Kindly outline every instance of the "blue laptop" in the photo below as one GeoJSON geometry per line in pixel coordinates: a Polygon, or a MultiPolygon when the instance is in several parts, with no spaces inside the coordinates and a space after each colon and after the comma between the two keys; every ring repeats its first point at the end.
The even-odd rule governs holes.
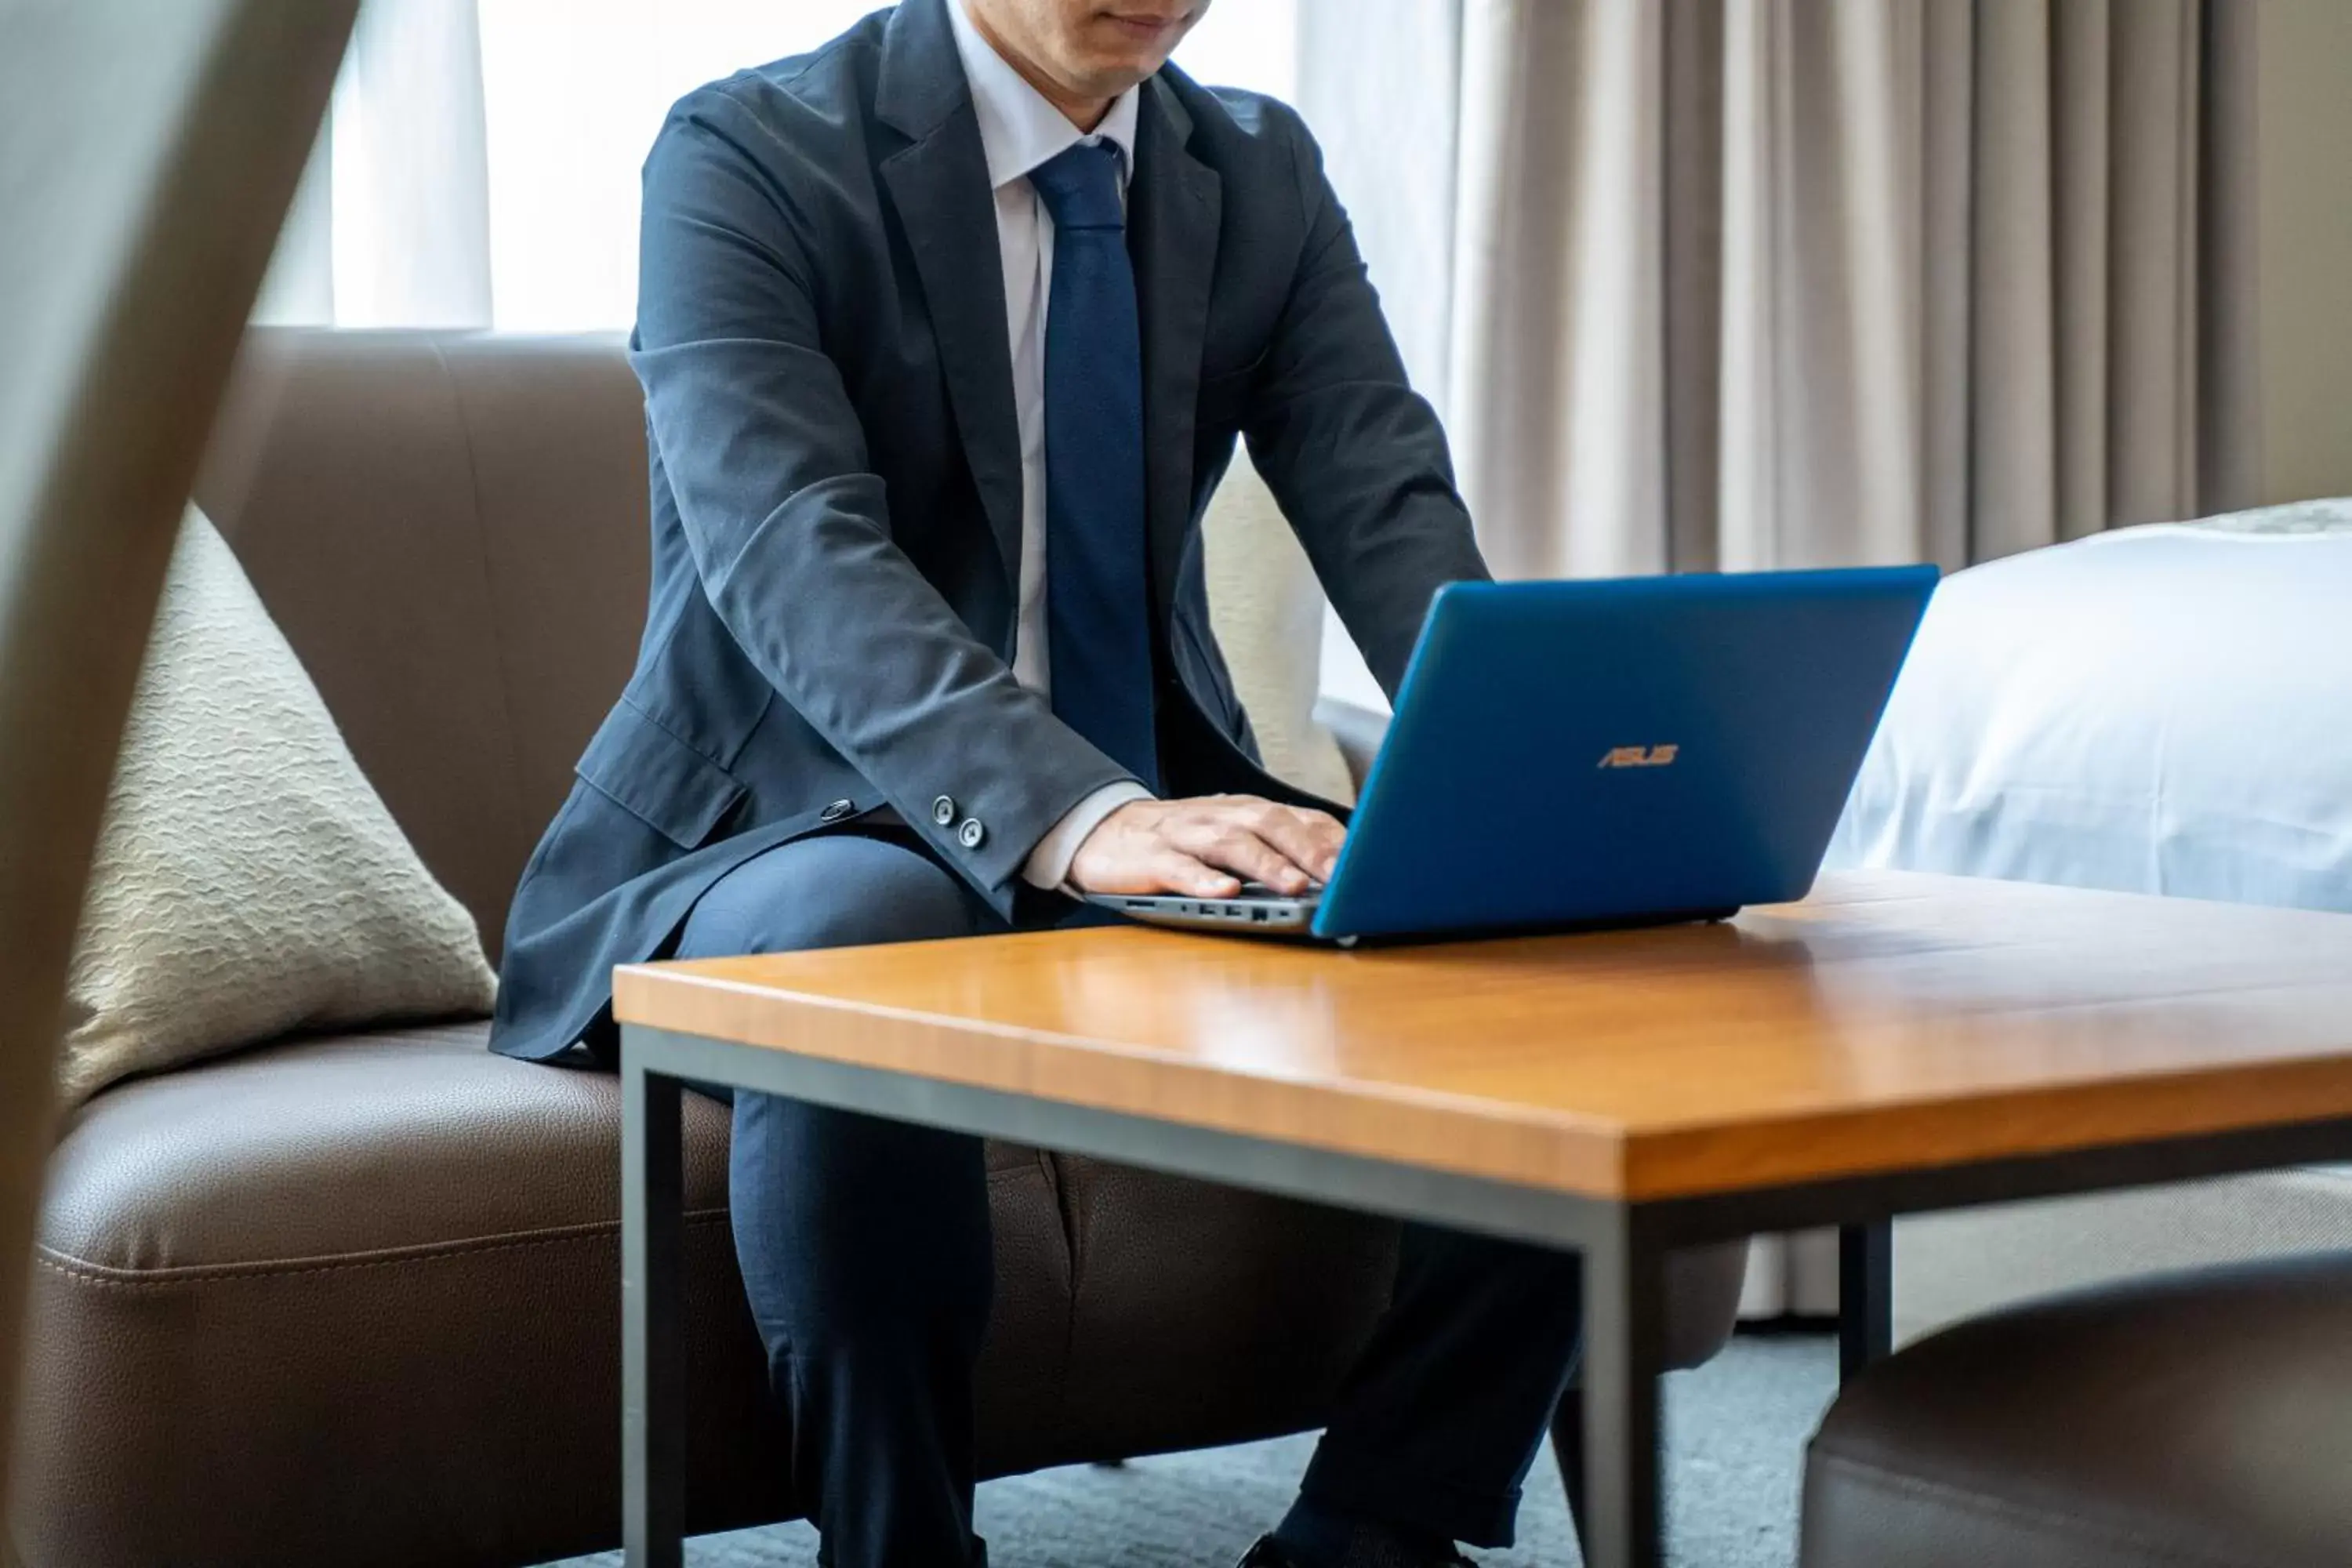
{"type": "Polygon", "coordinates": [[[1934,566],[1447,586],[1434,599],[1329,884],[1301,897],[1250,886],[1234,900],[1104,895],[1091,900],[1151,923],[1338,942],[1633,925],[1727,918],[1745,905],[1798,900],[1807,894],[1938,575],[1934,566]]]}

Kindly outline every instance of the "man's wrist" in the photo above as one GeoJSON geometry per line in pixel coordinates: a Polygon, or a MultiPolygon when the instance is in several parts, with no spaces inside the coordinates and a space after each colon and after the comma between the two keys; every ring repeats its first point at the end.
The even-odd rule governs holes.
{"type": "Polygon", "coordinates": [[[1066,886],[1070,868],[1083,844],[1108,816],[1129,804],[1154,798],[1150,791],[1132,780],[1123,780],[1094,791],[1071,809],[1040,839],[1023,866],[1022,878],[1034,886],[1050,890],[1070,890],[1066,886]]]}

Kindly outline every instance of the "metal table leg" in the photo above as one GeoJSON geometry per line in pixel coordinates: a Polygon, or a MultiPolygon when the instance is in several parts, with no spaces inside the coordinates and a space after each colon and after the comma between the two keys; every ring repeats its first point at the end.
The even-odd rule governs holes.
{"type": "Polygon", "coordinates": [[[681,1237],[683,1226],[682,1112],[679,1079],[646,1071],[624,1040],[623,1071],[622,1202],[624,1536],[627,1568],[682,1568],[685,1447],[681,1237]]]}
{"type": "Polygon", "coordinates": [[[1590,1540],[1587,1502],[1587,1418],[1582,1387],[1578,1383],[1566,1389],[1555,1412],[1550,1429],[1555,1458],[1562,1479],[1565,1502],[1575,1534],[1580,1543],[1590,1540]]]}
{"type": "Polygon", "coordinates": [[[1892,1223],[1884,1220],[1842,1226],[1839,1234],[1840,1279],[1840,1367],[1842,1379],[1853,1377],[1892,1349],[1892,1223]]]}
{"type": "Polygon", "coordinates": [[[1588,1568],[1658,1568],[1664,1563],[1660,1407],[1664,1344],[1664,1252],[1639,1234],[1627,1209],[1613,1210],[1582,1253],[1585,1322],[1582,1377],[1585,1427],[1585,1562],[1588,1568]]]}

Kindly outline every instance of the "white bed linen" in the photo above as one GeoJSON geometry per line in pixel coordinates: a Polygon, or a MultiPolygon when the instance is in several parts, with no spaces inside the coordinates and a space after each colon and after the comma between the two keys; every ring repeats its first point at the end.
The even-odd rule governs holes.
{"type": "Polygon", "coordinates": [[[1939,587],[1832,845],[1831,866],[1886,867],[2352,911],[2352,498],[2108,533],[1958,573],[1939,587]]]}

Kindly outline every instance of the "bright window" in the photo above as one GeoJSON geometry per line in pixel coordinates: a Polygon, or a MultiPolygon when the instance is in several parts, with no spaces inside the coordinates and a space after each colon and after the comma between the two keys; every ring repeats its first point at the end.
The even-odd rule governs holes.
{"type": "MultiPolygon", "coordinates": [[[[479,0],[488,157],[491,285],[496,327],[505,331],[551,331],[625,328],[634,318],[640,167],[668,106],[698,84],[809,48],[841,32],[873,7],[869,0],[479,0]]],[[[1204,81],[1245,87],[1288,98],[1296,80],[1296,0],[1221,0],[1179,53],[1178,63],[1204,81]]]]}

